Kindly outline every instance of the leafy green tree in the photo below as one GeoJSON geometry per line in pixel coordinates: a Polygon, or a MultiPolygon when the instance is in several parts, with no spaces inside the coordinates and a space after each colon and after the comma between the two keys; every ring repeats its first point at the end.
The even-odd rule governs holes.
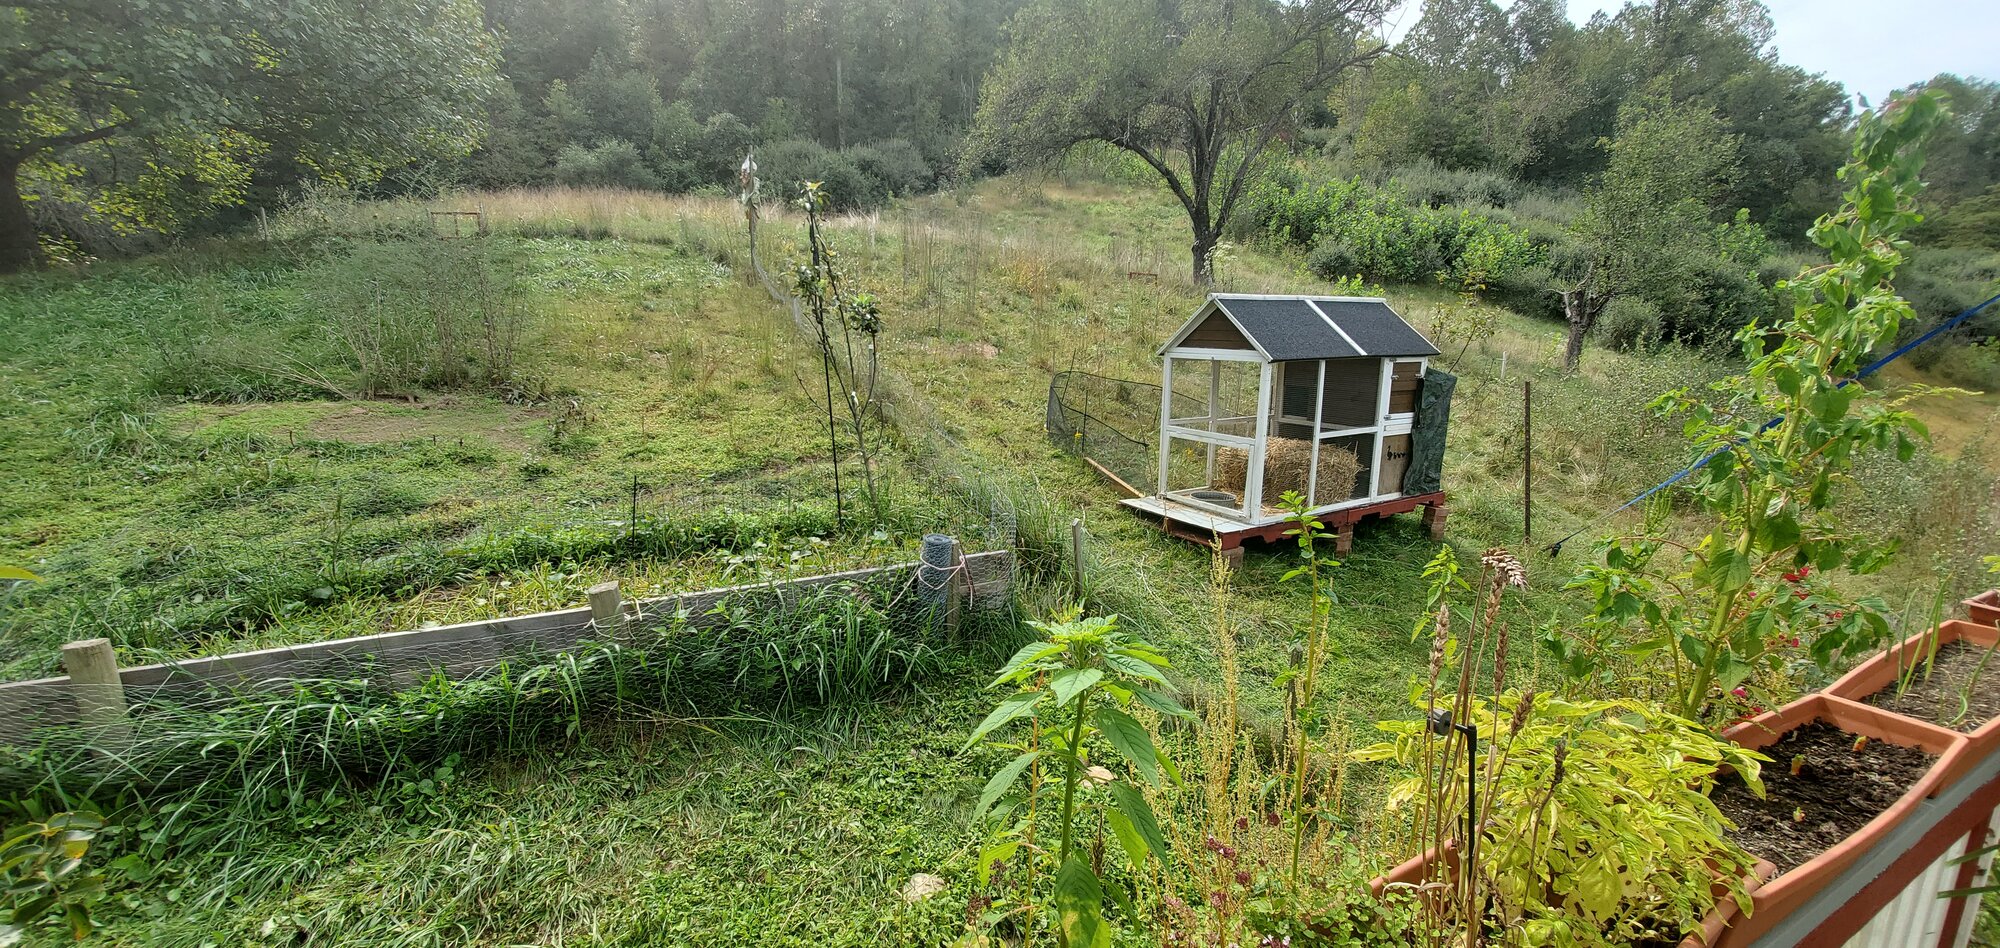
{"type": "Polygon", "coordinates": [[[1584,247],[1581,260],[1564,261],[1568,271],[1561,295],[1567,331],[1564,353],[1565,369],[1573,373],[1579,366],[1585,337],[1614,296],[1635,292],[1654,302],[1686,297],[1694,288],[1696,263],[1713,253],[1717,203],[1735,168],[1737,143],[1714,114],[1699,106],[1667,104],[1657,99],[1624,108],[1617,136],[1609,143],[1610,163],[1571,230],[1584,247]]]}
{"type": "Polygon", "coordinates": [[[662,183],[669,190],[689,190],[707,180],[700,165],[700,155],[703,143],[703,129],[686,101],[679,101],[655,111],[653,119],[649,151],[662,183]]]}
{"type": "Polygon", "coordinates": [[[1225,227],[1269,146],[1348,70],[1381,55],[1385,48],[1371,40],[1392,0],[1305,0],[1295,3],[1202,0],[1037,0],[1009,23],[1013,41],[1006,57],[986,81],[968,149],[971,168],[992,155],[1017,163],[1050,162],[1078,143],[1100,141],[1132,153],[1159,175],[1188,215],[1192,231],[1192,272],[1197,284],[1211,283],[1211,257],[1225,227]]]}
{"type": "Polygon", "coordinates": [[[531,109],[512,84],[501,83],[485,103],[487,133],[479,146],[457,166],[459,181],[472,187],[487,188],[546,184],[549,179],[551,165],[562,141],[549,118],[531,109]]]}
{"type": "Polygon", "coordinates": [[[569,87],[582,123],[574,137],[586,139],[618,139],[634,143],[648,140],[654,131],[656,116],[665,106],[656,80],[641,70],[617,64],[601,53],[569,87]]]}
{"type": "Polygon", "coordinates": [[[1931,201],[1947,209],[1982,194],[2000,181],[2000,82],[1942,74],[1911,91],[1932,91],[1945,95],[1951,106],[1951,119],[1938,130],[1926,160],[1927,186],[1932,189],[1931,201]]]}
{"type": "Polygon", "coordinates": [[[165,228],[187,207],[178,200],[192,187],[212,206],[242,202],[253,167],[281,157],[311,175],[351,181],[371,179],[385,169],[417,158],[467,153],[480,136],[480,101],[493,87],[496,50],[474,0],[333,0],[304,4],[241,0],[76,0],[39,2],[8,5],[0,19],[0,273],[37,264],[40,245],[26,199],[50,197],[80,203],[131,226],[165,228]]]}
{"type": "Polygon", "coordinates": [[[1926,227],[1929,236],[1933,236],[1937,245],[1944,247],[1967,247],[2000,251],[2000,182],[1991,185],[1980,195],[1961,201],[1938,216],[1935,226],[1926,227]]]}

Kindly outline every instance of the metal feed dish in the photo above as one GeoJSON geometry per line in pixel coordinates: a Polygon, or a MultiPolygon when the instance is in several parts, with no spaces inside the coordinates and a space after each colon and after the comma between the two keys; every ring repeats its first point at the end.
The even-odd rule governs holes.
{"type": "Polygon", "coordinates": [[[1235,504],[1237,500],[1236,496],[1228,492],[1211,490],[1198,490],[1189,495],[1194,499],[1214,503],[1235,504]]]}

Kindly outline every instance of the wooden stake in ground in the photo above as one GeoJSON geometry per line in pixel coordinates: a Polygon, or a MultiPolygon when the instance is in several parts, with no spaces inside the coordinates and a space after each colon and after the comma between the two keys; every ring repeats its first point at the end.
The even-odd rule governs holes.
{"type": "Polygon", "coordinates": [[[1524,529],[1524,544],[1532,544],[1532,423],[1531,380],[1523,380],[1523,459],[1524,463],[1523,480],[1524,529]]]}
{"type": "Polygon", "coordinates": [[[1086,599],[1084,556],[1084,528],[1081,518],[1074,518],[1071,525],[1073,566],[1077,600],[1080,606],[1086,599]]]}
{"type": "Polygon", "coordinates": [[[621,585],[616,579],[592,586],[587,592],[592,620],[599,630],[614,636],[622,632],[623,612],[621,585]]]}
{"type": "Polygon", "coordinates": [[[82,722],[94,732],[93,744],[100,752],[115,752],[130,742],[130,724],[122,681],[114,650],[108,638],[96,638],[65,644],[61,651],[62,663],[68,674],[71,688],[82,722]]]}

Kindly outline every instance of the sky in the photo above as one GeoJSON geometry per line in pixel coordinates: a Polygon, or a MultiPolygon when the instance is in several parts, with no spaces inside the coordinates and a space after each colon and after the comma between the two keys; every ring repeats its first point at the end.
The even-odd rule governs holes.
{"type": "MultiPolygon", "coordinates": [[[[2000,0],[1765,0],[1775,27],[1774,45],[1781,60],[1824,75],[1877,104],[1892,90],[1947,72],[2000,80],[2000,0]]],[[[1569,18],[1580,25],[1598,10],[1614,11],[1624,6],[1623,0],[1567,0],[1569,18]]],[[[1421,12],[1421,0],[1410,0],[1394,15],[1395,39],[1415,23],[1421,12]]],[[[1511,0],[1498,0],[1504,8],[1511,0]]]]}

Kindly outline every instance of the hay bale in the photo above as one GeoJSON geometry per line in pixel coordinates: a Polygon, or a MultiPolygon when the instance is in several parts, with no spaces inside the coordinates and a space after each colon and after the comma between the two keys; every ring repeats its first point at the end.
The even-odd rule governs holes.
{"type": "MultiPolygon", "coordinates": [[[[1262,497],[1266,506],[1274,506],[1285,491],[1307,492],[1312,446],[1310,440],[1273,437],[1267,440],[1262,497]]],[[[1321,444],[1318,482],[1321,505],[1348,498],[1362,466],[1352,451],[1329,444],[1321,444]]],[[[1248,454],[1242,449],[1224,447],[1217,450],[1212,487],[1242,496],[1247,482],[1248,454]]]]}

